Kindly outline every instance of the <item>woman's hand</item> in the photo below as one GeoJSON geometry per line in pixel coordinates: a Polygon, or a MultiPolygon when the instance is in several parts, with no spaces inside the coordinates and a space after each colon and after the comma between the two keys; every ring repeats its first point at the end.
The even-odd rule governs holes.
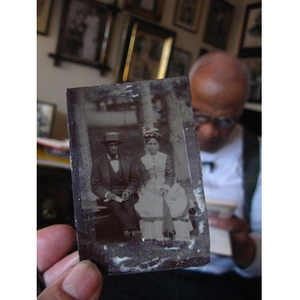
{"type": "Polygon", "coordinates": [[[168,192],[168,190],[164,188],[161,188],[160,191],[160,196],[164,198],[167,196],[168,192]]]}

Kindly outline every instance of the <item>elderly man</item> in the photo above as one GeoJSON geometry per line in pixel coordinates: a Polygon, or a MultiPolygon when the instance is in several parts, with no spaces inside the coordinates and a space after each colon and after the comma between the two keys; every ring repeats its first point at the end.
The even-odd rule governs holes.
{"type": "Polygon", "coordinates": [[[253,136],[243,129],[237,122],[243,110],[249,91],[249,73],[243,62],[222,52],[215,52],[206,55],[199,59],[193,66],[190,72],[191,93],[193,104],[195,125],[203,166],[203,182],[206,197],[217,198],[232,201],[237,205],[234,216],[228,219],[214,218],[209,219],[210,226],[228,229],[230,233],[233,254],[232,258],[212,255],[210,263],[203,268],[199,268],[199,272],[212,275],[212,280],[223,278],[225,282],[232,277],[230,289],[240,289],[235,286],[235,281],[247,286],[251,284],[253,292],[255,288],[259,298],[260,279],[242,279],[248,277],[260,278],[261,274],[261,185],[260,162],[260,142],[258,138],[253,136]]]}

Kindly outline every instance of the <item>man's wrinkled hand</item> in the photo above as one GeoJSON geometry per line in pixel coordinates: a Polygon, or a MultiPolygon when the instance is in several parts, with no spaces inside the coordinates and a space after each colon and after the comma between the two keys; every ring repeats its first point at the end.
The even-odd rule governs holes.
{"type": "Polygon", "coordinates": [[[250,224],[246,220],[240,219],[234,216],[230,218],[209,217],[209,224],[210,226],[228,230],[230,233],[232,247],[233,253],[233,258],[238,266],[242,268],[246,268],[253,262],[255,255],[256,251],[256,247],[253,239],[249,236],[250,230],[250,224]]]}
{"type": "Polygon", "coordinates": [[[38,299],[99,299],[102,288],[102,275],[94,264],[89,261],[83,261],[79,262],[78,252],[69,253],[76,242],[76,237],[74,229],[67,225],[53,225],[42,229],[37,232],[37,263],[38,271],[46,286],[42,293],[38,297],[38,299]]]}

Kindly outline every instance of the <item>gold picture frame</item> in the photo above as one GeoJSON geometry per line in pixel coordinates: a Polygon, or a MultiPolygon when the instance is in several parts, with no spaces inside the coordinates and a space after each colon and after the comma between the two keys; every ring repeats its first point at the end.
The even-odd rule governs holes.
{"type": "Polygon", "coordinates": [[[130,17],[125,43],[124,51],[117,79],[118,82],[122,82],[157,79],[165,78],[168,67],[170,57],[176,36],[175,32],[153,24],[144,21],[134,17],[130,17]]]}
{"type": "Polygon", "coordinates": [[[47,35],[49,31],[49,28],[51,15],[53,8],[53,0],[38,0],[37,3],[37,33],[43,35],[47,35]]]}

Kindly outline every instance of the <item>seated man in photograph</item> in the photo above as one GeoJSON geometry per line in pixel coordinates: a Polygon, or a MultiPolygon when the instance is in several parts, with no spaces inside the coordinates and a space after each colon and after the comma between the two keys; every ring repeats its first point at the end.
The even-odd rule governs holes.
{"type": "Polygon", "coordinates": [[[125,238],[136,237],[140,237],[141,235],[137,225],[137,219],[134,206],[137,200],[136,196],[136,192],[139,186],[139,180],[138,175],[132,168],[130,158],[119,153],[119,145],[123,143],[119,138],[119,134],[115,132],[106,133],[102,142],[105,146],[107,152],[94,161],[91,173],[91,188],[94,194],[99,197],[101,204],[105,205],[114,213],[118,220],[125,238]]]}

